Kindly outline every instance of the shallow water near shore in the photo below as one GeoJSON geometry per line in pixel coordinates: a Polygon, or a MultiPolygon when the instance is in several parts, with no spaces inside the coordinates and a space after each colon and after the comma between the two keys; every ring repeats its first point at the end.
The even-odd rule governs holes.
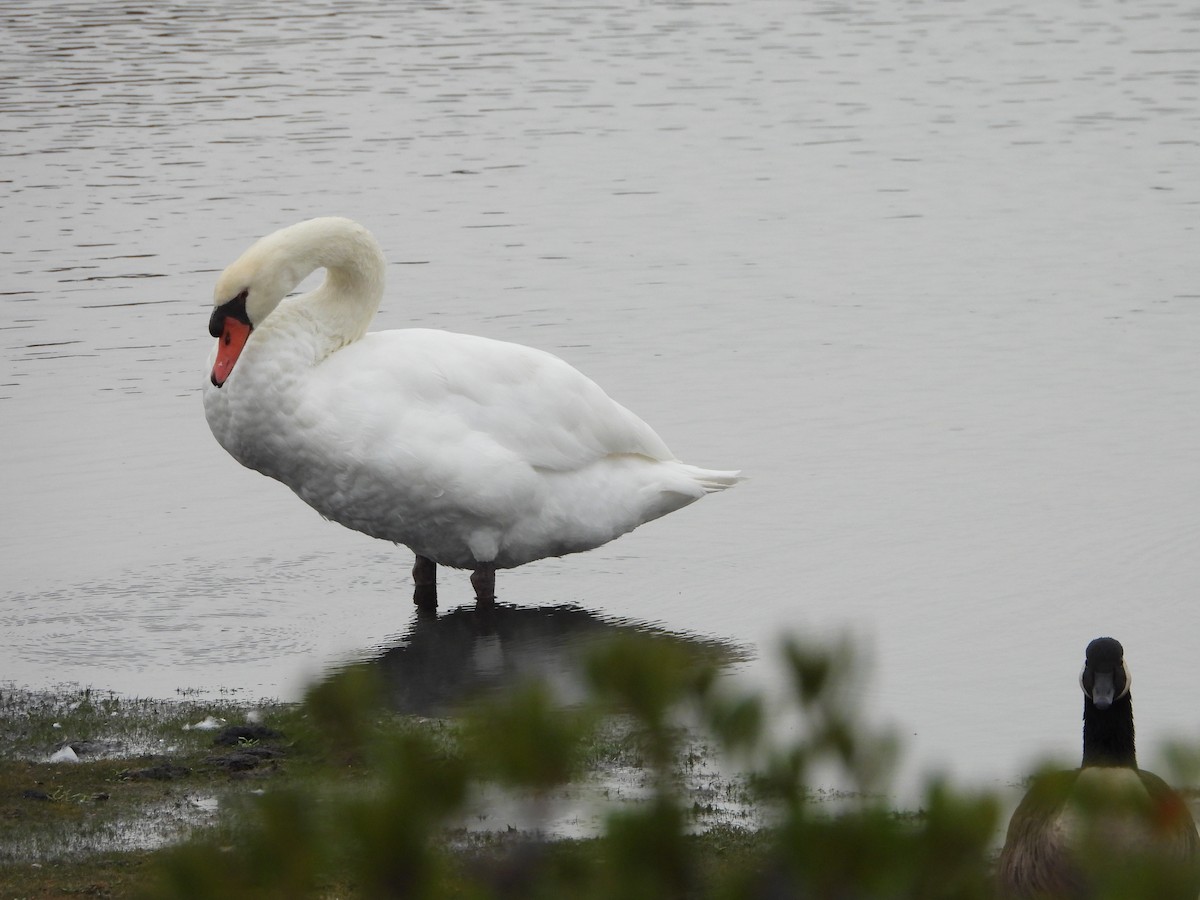
{"type": "MultiPolygon", "coordinates": [[[[0,679],[35,688],[77,682],[148,697],[189,693],[292,698],[329,667],[410,644],[420,625],[411,604],[410,554],[324,522],[281,486],[239,467],[211,440],[200,404],[215,275],[261,234],[311,215],[346,214],[370,227],[389,256],[389,290],[375,327],[434,326],[532,344],[565,357],[652,424],[682,459],[702,466],[743,468],[750,480],[592,552],[499,573],[500,601],[536,611],[573,607],[616,628],[656,627],[751,649],[737,676],[771,691],[781,682],[775,652],[782,634],[855,635],[872,663],[860,689],[864,714],[896,725],[908,751],[904,780],[938,769],[990,785],[1012,783],[1045,757],[1078,757],[1078,669],[1087,640],[1105,633],[1122,639],[1134,677],[1141,762],[1152,768],[1168,738],[1200,741],[1200,722],[1177,688],[1191,671],[1198,625],[1200,314],[1194,260],[1200,197],[1200,14],[1188,4],[1009,5],[1002,12],[902,2],[879,14],[818,2],[397,5],[297,2],[287,12],[238,4],[69,6],[18,0],[0,14],[8,49],[0,62],[6,284],[0,289],[0,463],[3,479],[0,679]]],[[[566,639],[552,628],[541,639],[507,645],[485,633],[465,666],[508,653],[555,657],[566,639]]],[[[443,613],[469,603],[466,573],[442,574],[443,613]]]]}

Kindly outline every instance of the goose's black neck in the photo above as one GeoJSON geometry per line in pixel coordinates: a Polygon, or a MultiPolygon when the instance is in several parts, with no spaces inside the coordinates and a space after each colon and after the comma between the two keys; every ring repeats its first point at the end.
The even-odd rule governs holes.
{"type": "Polygon", "coordinates": [[[1083,766],[1119,766],[1137,769],[1131,696],[1126,694],[1113,702],[1111,706],[1104,710],[1098,709],[1089,697],[1085,697],[1083,720],[1083,766]]]}

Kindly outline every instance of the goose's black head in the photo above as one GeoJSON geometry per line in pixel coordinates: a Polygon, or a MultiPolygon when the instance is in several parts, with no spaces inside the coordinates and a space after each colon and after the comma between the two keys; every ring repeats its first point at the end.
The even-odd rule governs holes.
{"type": "Polygon", "coordinates": [[[1128,696],[1131,685],[1131,677],[1123,658],[1123,647],[1118,641],[1110,637],[1101,637],[1092,641],[1086,649],[1084,666],[1080,675],[1081,688],[1092,704],[1100,711],[1108,709],[1116,701],[1128,696]]]}
{"type": "Polygon", "coordinates": [[[1123,656],[1123,647],[1115,639],[1104,637],[1092,641],[1087,647],[1084,665],[1080,675],[1080,684],[1085,696],[1083,716],[1083,765],[1136,767],[1135,737],[1130,690],[1131,677],[1123,656]]]}

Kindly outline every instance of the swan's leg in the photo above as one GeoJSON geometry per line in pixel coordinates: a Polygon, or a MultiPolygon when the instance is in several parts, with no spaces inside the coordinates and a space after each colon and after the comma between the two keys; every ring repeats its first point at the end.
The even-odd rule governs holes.
{"type": "Polygon", "coordinates": [[[490,563],[481,563],[473,571],[470,579],[476,595],[476,602],[478,607],[487,607],[493,605],[495,600],[495,566],[490,563]]]}
{"type": "Polygon", "coordinates": [[[436,607],[437,601],[436,570],[436,562],[417,554],[412,572],[414,583],[414,591],[413,600],[414,604],[424,607],[436,607]]]}

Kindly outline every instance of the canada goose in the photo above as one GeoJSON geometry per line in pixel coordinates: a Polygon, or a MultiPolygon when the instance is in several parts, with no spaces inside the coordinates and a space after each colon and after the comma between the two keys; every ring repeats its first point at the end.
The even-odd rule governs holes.
{"type": "Polygon", "coordinates": [[[469,569],[478,604],[492,605],[496,570],[599,547],[645,523],[739,482],[738,472],[701,468],[679,461],[650,426],[561,359],[531,347],[474,336],[417,328],[366,333],[384,293],[385,260],[377,242],[364,227],[344,218],[318,218],[287,227],[259,240],[221,274],[209,329],[218,340],[210,357],[204,395],[206,418],[219,443],[242,464],[283,482],[325,517],[371,536],[406,545],[416,554],[414,600],[423,606],[435,604],[437,565],[469,569]],[[326,269],[324,284],[308,294],[286,300],[285,296],[316,268],[326,269]]]}
{"type": "Polygon", "coordinates": [[[1200,887],[1200,838],[1186,802],[1159,777],[1137,767],[1131,697],[1131,678],[1119,641],[1104,636],[1089,643],[1079,683],[1084,693],[1082,766],[1076,770],[1051,772],[1038,776],[1012,816],[997,868],[998,891],[1005,898],[1089,898],[1099,896],[1128,897],[1116,884],[1125,880],[1153,892],[1133,896],[1196,898],[1200,887]]]}

